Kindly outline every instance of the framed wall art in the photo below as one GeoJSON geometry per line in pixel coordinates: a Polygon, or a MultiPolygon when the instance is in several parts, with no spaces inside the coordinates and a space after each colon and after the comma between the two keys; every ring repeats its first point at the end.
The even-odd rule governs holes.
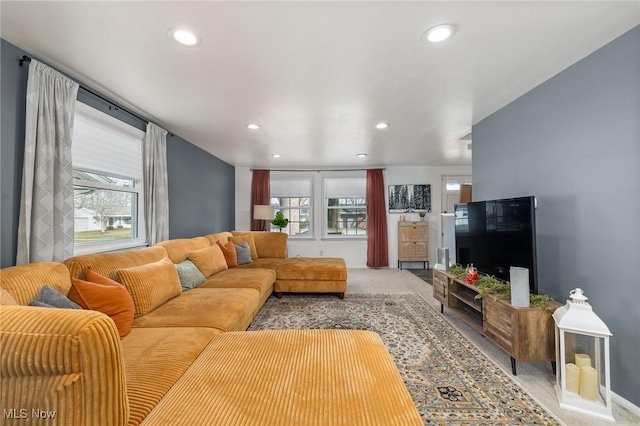
{"type": "Polygon", "coordinates": [[[418,213],[422,212],[427,213],[431,212],[431,193],[429,184],[406,184],[402,185],[388,185],[389,213],[418,213]]]}

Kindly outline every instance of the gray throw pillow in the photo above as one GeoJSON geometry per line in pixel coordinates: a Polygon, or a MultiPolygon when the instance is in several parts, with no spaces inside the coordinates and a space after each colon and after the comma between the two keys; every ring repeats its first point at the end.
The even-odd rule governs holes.
{"type": "Polygon", "coordinates": [[[29,303],[29,306],[74,309],[82,309],[82,307],[70,300],[67,296],[47,285],[44,285],[34,300],[29,303]]]}
{"type": "Polygon", "coordinates": [[[238,265],[247,264],[252,263],[251,250],[248,243],[246,241],[239,245],[234,243],[235,247],[237,256],[237,261],[238,265]]]}
{"type": "Polygon", "coordinates": [[[186,291],[197,287],[202,284],[205,280],[204,276],[198,269],[194,263],[189,260],[186,260],[178,264],[175,264],[176,269],[178,274],[182,289],[182,291],[186,291]]]}

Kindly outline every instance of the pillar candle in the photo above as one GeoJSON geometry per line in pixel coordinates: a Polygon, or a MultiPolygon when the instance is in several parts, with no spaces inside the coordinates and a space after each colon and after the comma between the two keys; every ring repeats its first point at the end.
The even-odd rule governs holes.
{"type": "Polygon", "coordinates": [[[575,356],[575,364],[579,367],[587,366],[591,367],[591,360],[590,356],[586,354],[576,353],[575,356]]]}
{"type": "Polygon", "coordinates": [[[598,375],[597,370],[590,366],[581,366],[580,369],[580,390],[579,395],[583,398],[590,401],[596,401],[598,396],[598,375]]]}
{"type": "Polygon", "coordinates": [[[568,363],[565,367],[566,379],[566,390],[577,394],[579,393],[580,385],[580,367],[572,363],[568,363]]]}

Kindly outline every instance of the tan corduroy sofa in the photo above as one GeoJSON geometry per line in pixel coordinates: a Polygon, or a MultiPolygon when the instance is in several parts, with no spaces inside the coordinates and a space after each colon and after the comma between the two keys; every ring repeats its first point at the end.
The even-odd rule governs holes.
{"type": "MultiPolygon", "coordinates": [[[[2,269],[0,277],[4,302],[0,309],[0,336],[2,404],[2,424],[92,425],[263,424],[421,424],[420,418],[389,355],[377,334],[364,331],[324,330],[245,331],[275,287],[278,265],[287,264],[286,233],[252,233],[256,257],[253,263],[215,273],[200,286],[157,303],[165,289],[164,279],[158,279],[151,288],[129,284],[129,293],[139,292],[134,298],[136,312],[131,331],[121,339],[113,321],[102,313],[86,310],[35,308],[28,305],[45,283],[65,294],[70,290],[72,277],[82,278],[87,267],[99,274],[118,280],[118,270],[152,264],[166,258],[177,264],[185,260],[189,251],[205,248],[219,241],[224,244],[234,234],[225,232],[188,239],[169,240],[152,247],[123,252],[77,256],[60,263],[42,262],[2,269]]],[[[326,277],[334,278],[335,270],[326,277]]]]}

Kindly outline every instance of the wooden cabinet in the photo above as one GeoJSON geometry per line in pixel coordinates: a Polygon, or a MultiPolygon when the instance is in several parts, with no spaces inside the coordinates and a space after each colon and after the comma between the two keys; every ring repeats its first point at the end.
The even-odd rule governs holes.
{"type": "Polygon", "coordinates": [[[428,222],[424,221],[398,221],[398,267],[402,269],[402,262],[423,262],[428,269],[428,222]]]}
{"type": "MultiPolygon", "coordinates": [[[[512,366],[515,372],[515,361],[555,361],[555,326],[550,312],[534,307],[523,308],[511,306],[509,298],[496,298],[492,296],[487,296],[483,298],[485,310],[483,330],[485,336],[508,353],[512,359],[512,366]]],[[[561,305],[558,303],[552,303],[554,309],[561,305]]]]}
{"type": "MultiPolygon", "coordinates": [[[[452,310],[470,326],[483,335],[510,355],[513,375],[516,375],[516,361],[551,361],[555,369],[555,326],[550,312],[535,307],[521,308],[515,307],[510,304],[510,299],[503,296],[497,299],[490,295],[485,297],[481,300],[474,299],[478,292],[476,287],[454,277],[445,271],[433,269],[433,297],[442,304],[441,311],[445,305],[452,310]]],[[[551,307],[554,309],[562,305],[556,302],[551,302],[551,307]]]]}
{"type": "Polygon", "coordinates": [[[483,323],[484,319],[483,314],[483,301],[480,299],[475,299],[478,293],[477,288],[461,280],[453,279],[450,282],[449,297],[449,307],[454,310],[461,317],[473,328],[482,334],[483,323]]]}
{"type": "Polygon", "coordinates": [[[473,328],[477,331],[483,333],[483,301],[475,298],[478,293],[477,288],[455,278],[447,272],[439,269],[433,269],[433,297],[441,303],[441,313],[444,306],[453,310],[473,328]]]}
{"type": "Polygon", "coordinates": [[[449,278],[446,274],[443,273],[439,270],[434,268],[432,277],[433,285],[433,297],[441,303],[441,312],[443,312],[444,306],[449,306],[448,300],[449,278]]]}

